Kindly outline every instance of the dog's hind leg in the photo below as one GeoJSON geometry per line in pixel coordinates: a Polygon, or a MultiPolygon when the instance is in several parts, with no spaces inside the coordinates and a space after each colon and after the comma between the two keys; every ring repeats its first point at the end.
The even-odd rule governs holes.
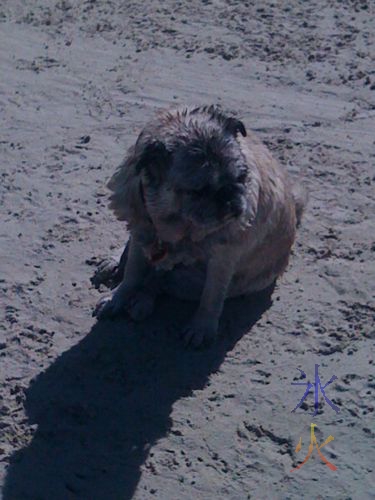
{"type": "Polygon", "coordinates": [[[120,258],[116,257],[116,256],[104,259],[100,261],[95,272],[93,276],[90,280],[93,285],[97,288],[102,284],[112,289],[119,285],[123,278],[129,250],[129,242],[128,242],[122,252],[120,258]]]}
{"type": "Polygon", "coordinates": [[[121,282],[113,292],[111,296],[102,298],[98,303],[93,313],[98,319],[112,318],[123,312],[127,312],[134,319],[139,321],[145,318],[152,313],[154,305],[155,293],[149,293],[146,286],[150,275],[153,271],[138,242],[132,238],[129,241],[129,250],[125,249],[119,264],[125,264],[125,268],[122,273],[122,278],[121,282]]]}

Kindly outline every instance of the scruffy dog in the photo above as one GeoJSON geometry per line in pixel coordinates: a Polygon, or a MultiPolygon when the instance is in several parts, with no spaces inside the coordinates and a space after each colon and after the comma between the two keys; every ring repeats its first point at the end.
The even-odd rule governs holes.
{"type": "Polygon", "coordinates": [[[121,282],[111,297],[100,301],[94,313],[99,319],[112,317],[125,311],[135,320],[141,320],[152,313],[156,295],[163,292],[185,299],[199,300],[199,305],[191,322],[183,331],[186,344],[197,346],[213,339],[216,335],[225,299],[269,288],[285,270],[304,204],[303,196],[298,196],[287,175],[257,137],[247,132],[243,123],[234,117],[227,116],[214,106],[204,107],[186,107],[162,112],[144,128],[123,162],[107,185],[112,191],[110,206],[118,219],[128,222],[130,239],[118,266],[112,269],[113,279],[120,278],[121,282]]]}

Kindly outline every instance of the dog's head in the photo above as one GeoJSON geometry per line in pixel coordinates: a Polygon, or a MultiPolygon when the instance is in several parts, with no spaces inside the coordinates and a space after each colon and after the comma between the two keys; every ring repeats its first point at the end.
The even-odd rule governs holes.
{"type": "Polygon", "coordinates": [[[156,229],[159,239],[173,244],[186,238],[197,241],[235,220],[246,225],[249,221],[249,206],[253,201],[248,198],[246,185],[250,180],[249,169],[237,139],[238,133],[246,137],[246,130],[242,122],[235,118],[225,116],[214,107],[177,110],[164,113],[140,134],[135,149],[137,156],[135,170],[140,179],[142,199],[147,213],[156,229]]]}

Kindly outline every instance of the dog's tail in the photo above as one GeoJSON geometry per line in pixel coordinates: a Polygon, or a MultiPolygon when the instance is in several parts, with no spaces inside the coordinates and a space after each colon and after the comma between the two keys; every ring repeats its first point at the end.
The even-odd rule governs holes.
{"type": "Polygon", "coordinates": [[[293,198],[295,203],[296,221],[297,228],[301,225],[302,216],[308,201],[308,195],[306,187],[302,183],[297,182],[292,186],[292,190],[293,198]]]}

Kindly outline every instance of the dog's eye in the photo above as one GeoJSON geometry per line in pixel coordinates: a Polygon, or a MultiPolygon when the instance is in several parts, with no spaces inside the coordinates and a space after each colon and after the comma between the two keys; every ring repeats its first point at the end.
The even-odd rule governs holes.
{"type": "Polygon", "coordinates": [[[195,189],[192,189],[188,191],[189,194],[195,196],[205,196],[209,194],[209,188],[206,186],[195,189]]]}
{"type": "Polygon", "coordinates": [[[181,220],[181,216],[178,214],[171,214],[162,218],[165,223],[167,223],[171,224],[179,222],[181,220]]]}

